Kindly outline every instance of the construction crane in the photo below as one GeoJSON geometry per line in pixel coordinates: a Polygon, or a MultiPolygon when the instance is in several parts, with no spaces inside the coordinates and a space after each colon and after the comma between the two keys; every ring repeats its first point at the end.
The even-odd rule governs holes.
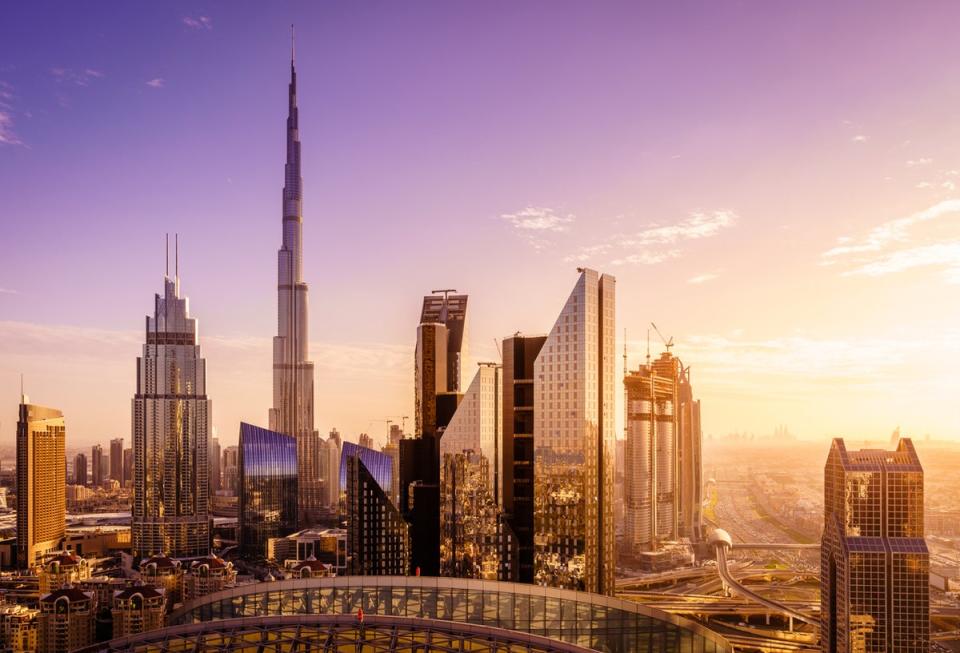
{"type": "Polygon", "coordinates": [[[674,343],[672,335],[669,339],[665,338],[658,328],[655,323],[651,322],[650,324],[661,339],[662,340],[667,351],[669,353],[674,343]]]}

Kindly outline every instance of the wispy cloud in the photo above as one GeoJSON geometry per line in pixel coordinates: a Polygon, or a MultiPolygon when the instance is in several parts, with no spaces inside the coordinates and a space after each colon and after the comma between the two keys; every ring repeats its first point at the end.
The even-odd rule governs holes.
{"type": "Polygon", "coordinates": [[[99,70],[91,68],[79,69],[74,69],[62,67],[55,67],[50,69],[50,73],[58,83],[79,86],[87,86],[94,80],[103,78],[105,76],[103,72],[99,70]]]}
{"type": "Polygon", "coordinates": [[[502,214],[500,218],[510,223],[517,229],[531,231],[551,231],[556,232],[567,231],[569,227],[575,220],[575,216],[571,214],[559,215],[551,208],[539,207],[527,207],[515,213],[502,214]]]}
{"type": "Polygon", "coordinates": [[[821,264],[830,265],[840,262],[847,263],[848,268],[842,273],[846,276],[861,275],[876,277],[920,267],[944,267],[950,281],[960,274],[960,242],[957,238],[955,229],[919,233],[924,226],[936,226],[946,221],[960,221],[960,199],[948,199],[940,202],[922,211],[880,224],[861,238],[843,237],[839,239],[838,244],[822,253],[821,264]]]}
{"type": "Polygon", "coordinates": [[[189,16],[182,17],[183,24],[192,29],[201,30],[212,30],[212,21],[210,17],[206,16],[199,16],[195,17],[189,16]]]}
{"type": "Polygon", "coordinates": [[[23,145],[22,141],[17,134],[14,127],[14,119],[13,102],[15,98],[13,87],[0,79],[0,145],[23,145]]]}
{"type": "Polygon", "coordinates": [[[921,157],[917,159],[910,159],[906,161],[906,167],[912,167],[927,166],[933,162],[932,158],[921,157]]]}
{"type": "Polygon", "coordinates": [[[4,110],[0,109],[0,144],[5,145],[23,145],[23,143],[17,134],[14,129],[14,122],[11,113],[4,110]]]}
{"type": "Polygon", "coordinates": [[[686,281],[690,284],[702,284],[715,279],[719,276],[717,273],[704,273],[690,278],[686,281]]]}
{"type": "Polygon", "coordinates": [[[165,87],[165,78],[154,78],[146,82],[146,85],[152,88],[156,88],[157,89],[165,87]]]}
{"type": "Polygon", "coordinates": [[[858,135],[853,136],[851,140],[852,142],[857,143],[862,143],[867,141],[868,140],[866,135],[860,134],[856,134],[858,135]]]}
{"type": "Polygon", "coordinates": [[[17,290],[0,287],[0,294],[19,294],[17,290]]]}
{"type": "Polygon", "coordinates": [[[631,233],[617,234],[600,243],[583,247],[577,252],[566,257],[566,261],[585,261],[600,255],[613,254],[612,265],[636,264],[643,265],[654,265],[682,255],[681,243],[715,236],[722,231],[735,225],[738,220],[737,214],[730,210],[718,210],[710,212],[692,212],[684,219],[672,224],[652,224],[639,231],[631,233]]]}
{"type": "Polygon", "coordinates": [[[530,244],[535,250],[543,250],[554,243],[548,238],[549,234],[555,234],[568,231],[577,218],[572,214],[560,214],[551,208],[530,206],[514,213],[501,214],[500,219],[505,221],[512,225],[516,233],[530,244]]]}

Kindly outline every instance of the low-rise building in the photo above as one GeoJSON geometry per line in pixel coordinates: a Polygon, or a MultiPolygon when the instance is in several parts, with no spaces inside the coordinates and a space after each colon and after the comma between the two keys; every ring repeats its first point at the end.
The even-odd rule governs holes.
{"type": "Polygon", "coordinates": [[[32,653],[38,649],[37,625],[39,610],[16,604],[5,604],[0,606],[0,649],[8,653],[32,653]]]}
{"type": "Polygon", "coordinates": [[[164,555],[157,555],[144,560],[140,565],[141,580],[146,584],[163,589],[170,607],[182,601],[183,578],[184,574],[180,561],[164,555]]]}
{"type": "Polygon", "coordinates": [[[190,600],[196,598],[234,586],[237,574],[233,564],[213,555],[192,561],[189,569],[185,574],[183,579],[184,593],[184,600],[190,600]]]}
{"type": "Polygon", "coordinates": [[[42,596],[39,603],[38,632],[38,652],[43,653],[65,653],[93,643],[94,627],[95,595],[91,592],[84,592],[76,588],[66,587],[42,596]]]}
{"type": "Polygon", "coordinates": [[[90,569],[88,561],[73,553],[64,551],[44,562],[38,572],[39,590],[41,596],[58,589],[77,584],[81,581],[90,577],[90,569]]]}
{"type": "Polygon", "coordinates": [[[164,589],[148,585],[138,584],[116,592],[113,598],[113,638],[123,637],[150,631],[163,627],[166,604],[164,589]]]}

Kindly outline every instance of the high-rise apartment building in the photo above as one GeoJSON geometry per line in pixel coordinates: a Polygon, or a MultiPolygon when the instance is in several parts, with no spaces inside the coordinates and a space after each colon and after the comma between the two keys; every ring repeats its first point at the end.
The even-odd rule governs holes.
{"type": "Polygon", "coordinates": [[[237,445],[230,445],[223,449],[221,472],[221,489],[234,493],[238,492],[239,486],[239,449],[237,445]]]}
{"type": "Polygon", "coordinates": [[[314,365],[308,358],[308,287],[302,277],[302,201],[301,144],[299,139],[296,70],[291,56],[291,78],[288,89],[288,116],[286,124],[286,158],[282,205],[282,243],[278,253],[278,334],[273,341],[273,407],[269,413],[270,430],[296,437],[298,472],[298,515],[301,525],[308,526],[319,517],[321,501],[321,485],[318,470],[318,451],[319,435],[314,429],[314,365]]]}
{"type": "Polygon", "coordinates": [[[363,448],[374,449],[375,446],[373,438],[367,433],[360,433],[358,437],[358,445],[363,448]]]}
{"type": "Polygon", "coordinates": [[[610,595],[614,590],[615,557],[613,511],[614,452],[615,278],[584,268],[534,363],[534,414],[535,460],[534,512],[535,528],[535,583],[610,595]]]}
{"type": "Polygon", "coordinates": [[[343,454],[344,486],[346,490],[347,556],[350,573],[356,575],[407,575],[409,567],[409,543],[408,526],[388,495],[392,473],[392,464],[389,456],[381,452],[344,442],[343,454]]]}
{"type": "Polygon", "coordinates": [[[75,457],[74,462],[74,484],[77,485],[84,486],[88,483],[87,466],[87,459],[86,455],[82,453],[78,453],[75,457]]]}
{"type": "Polygon", "coordinates": [[[133,482],[133,448],[125,448],[123,451],[123,468],[124,486],[132,486],[133,482]]]}
{"type": "Polygon", "coordinates": [[[501,559],[503,564],[508,566],[503,573],[503,579],[515,582],[534,583],[534,414],[534,364],[546,340],[546,336],[526,336],[517,334],[503,340],[502,423],[502,507],[506,526],[501,559]]]}
{"type": "Polygon", "coordinates": [[[179,277],[164,277],[164,295],[155,294],[154,313],[146,318],[146,339],[141,356],[137,360],[137,389],[133,400],[134,498],[132,513],[132,548],[135,555],[142,556],[164,553],[174,557],[201,556],[209,553],[211,534],[210,530],[208,470],[207,450],[210,427],[210,403],[206,394],[205,360],[201,357],[196,319],[189,316],[188,300],[180,296],[179,277]]]}
{"type": "Polygon", "coordinates": [[[111,440],[110,445],[110,478],[118,482],[122,488],[124,486],[125,478],[123,474],[123,453],[124,449],[123,445],[124,441],[123,438],[116,438],[111,440]]]}
{"type": "Polygon", "coordinates": [[[239,505],[240,551],[245,558],[252,559],[262,558],[266,555],[267,539],[287,536],[296,530],[298,524],[297,509],[298,486],[297,441],[293,436],[241,423],[239,439],[239,505]]]}
{"type": "Polygon", "coordinates": [[[320,451],[320,471],[323,484],[323,492],[322,497],[324,506],[330,509],[339,510],[341,490],[339,468],[340,468],[342,440],[339,432],[334,428],[329,433],[328,439],[321,442],[320,451]]]}
{"type": "Polygon", "coordinates": [[[20,569],[31,569],[48,553],[58,550],[65,536],[66,491],[65,426],[62,412],[54,409],[30,404],[27,396],[21,396],[16,444],[17,462],[16,470],[17,484],[17,564],[20,569]]]}
{"type": "Polygon", "coordinates": [[[222,484],[221,479],[221,458],[222,454],[219,440],[215,435],[211,440],[210,446],[209,459],[210,468],[209,471],[209,480],[211,496],[221,489],[222,484]]]}
{"type": "Polygon", "coordinates": [[[104,479],[104,474],[103,453],[102,446],[98,444],[93,446],[91,452],[91,468],[92,484],[96,489],[102,486],[104,479]]]}
{"type": "Polygon", "coordinates": [[[454,290],[443,290],[424,297],[417,334],[415,353],[415,433],[416,437],[435,434],[438,428],[437,417],[437,395],[445,393],[463,393],[463,367],[467,353],[467,330],[466,313],[468,296],[451,294],[454,290]]]}
{"type": "Polygon", "coordinates": [[[502,376],[500,364],[481,363],[454,415],[444,430],[440,443],[440,574],[447,576],[498,580],[501,573],[500,445],[502,376]]]}
{"type": "Polygon", "coordinates": [[[838,438],[832,442],[824,473],[824,527],[821,545],[821,593],[820,632],[822,649],[828,653],[882,652],[917,653],[930,651],[929,594],[929,555],[924,537],[924,480],[922,467],[911,440],[902,437],[893,451],[869,449],[849,452],[843,440],[838,438]]]}
{"type": "Polygon", "coordinates": [[[661,542],[672,541],[685,537],[695,541],[700,538],[702,493],[700,409],[699,401],[693,399],[689,367],[684,367],[681,361],[666,350],[657,360],[643,365],[625,376],[626,434],[624,454],[625,541],[631,555],[637,557],[655,550],[661,542]]]}

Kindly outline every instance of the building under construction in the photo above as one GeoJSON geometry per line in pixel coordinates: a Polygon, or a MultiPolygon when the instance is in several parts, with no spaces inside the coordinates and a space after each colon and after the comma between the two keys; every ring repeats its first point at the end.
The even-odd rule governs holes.
{"type": "Polygon", "coordinates": [[[693,398],[689,367],[685,367],[668,349],[657,359],[627,373],[624,380],[626,399],[626,439],[624,449],[625,548],[632,557],[639,558],[658,550],[664,542],[675,542],[683,538],[696,542],[701,538],[701,513],[702,491],[700,401],[693,398]]]}

